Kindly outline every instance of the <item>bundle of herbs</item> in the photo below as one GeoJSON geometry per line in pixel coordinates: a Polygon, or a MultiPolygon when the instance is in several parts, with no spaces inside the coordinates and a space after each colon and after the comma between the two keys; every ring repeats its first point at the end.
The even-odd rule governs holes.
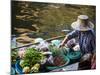
{"type": "MultiPolygon", "coordinates": [[[[43,61],[45,57],[44,56],[42,53],[33,48],[27,48],[25,52],[25,56],[23,58],[20,62],[20,65],[23,69],[24,70],[25,69],[25,71],[23,71],[24,73],[27,72],[25,73],[30,72],[34,72],[32,71],[34,66],[34,65],[38,63],[39,64],[40,64],[42,59],[43,61]],[[27,70],[27,68],[26,70],[25,67],[28,67],[28,72],[27,70]],[[31,71],[29,71],[29,70],[30,70],[31,71]]],[[[37,73],[39,71],[38,69],[37,73]]],[[[38,66],[37,68],[39,68],[38,66]]]]}
{"type": "Polygon", "coordinates": [[[61,54],[61,52],[60,48],[55,47],[57,46],[49,45],[49,50],[52,52],[53,56],[56,56],[61,54]]]}
{"type": "Polygon", "coordinates": [[[55,46],[51,45],[50,44],[49,49],[51,52],[52,52],[54,60],[54,66],[60,66],[64,65],[67,61],[64,60],[65,55],[64,57],[64,50],[66,49],[62,48],[59,48],[55,46]]]}
{"type": "Polygon", "coordinates": [[[49,45],[49,50],[52,52],[53,56],[62,55],[66,55],[68,51],[67,52],[67,48],[64,47],[60,48],[56,47],[58,46],[49,45]]]}

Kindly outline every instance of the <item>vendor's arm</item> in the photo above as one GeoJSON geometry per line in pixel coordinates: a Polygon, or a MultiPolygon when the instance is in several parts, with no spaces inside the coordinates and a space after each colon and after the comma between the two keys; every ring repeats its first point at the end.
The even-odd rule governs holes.
{"type": "Polygon", "coordinates": [[[62,42],[60,46],[60,47],[66,45],[64,44],[68,42],[67,41],[78,36],[78,31],[76,30],[72,31],[71,33],[67,34],[63,41],[62,42]]]}

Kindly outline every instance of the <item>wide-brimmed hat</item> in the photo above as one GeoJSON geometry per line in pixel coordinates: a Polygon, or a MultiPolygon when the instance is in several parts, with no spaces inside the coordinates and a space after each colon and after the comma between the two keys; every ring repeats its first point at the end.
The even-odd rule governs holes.
{"type": "Polygon", "coordinates": [[[77,19],[77,21],[73,22],[71,25],[72,28],[76,30],[83,31],[85,31],[90,30],[94,28],[94,24],[90,21],[89,20],[88,16],[86,15],[79,15],[77,19]]]}

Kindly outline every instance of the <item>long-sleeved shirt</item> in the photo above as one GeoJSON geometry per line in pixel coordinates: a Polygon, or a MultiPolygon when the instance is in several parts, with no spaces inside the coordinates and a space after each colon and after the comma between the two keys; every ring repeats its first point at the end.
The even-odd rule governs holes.
{"type": "Polygon", "coordinates": [[[80,46],[80,51],[81,49],[82,54],[88,53],[92,53],[95,49],[96,45],[95,44],[96,37],[95,39],[95,32],[93,30],[83,31],[73,30],[75,31],[73,31],[67,35],[68,39],[69,40],[73,38],[78,37],[78,41],[80,46]]]}

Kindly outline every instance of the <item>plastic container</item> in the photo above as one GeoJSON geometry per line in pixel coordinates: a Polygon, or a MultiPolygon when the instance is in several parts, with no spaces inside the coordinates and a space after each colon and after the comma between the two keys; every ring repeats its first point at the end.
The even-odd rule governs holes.
{"type": "Polygon", "coordinates": [[[15,75],[15,73],[16,73],[14,68],[12,66],[11,69],[11,75],[15,75]]]}
{"type": "Polygon", "coordinates": [[[23,70],[19,63],[20,63],[20,60],[18,60],[15,65],[16,72],[19,74],[24,74],[22,70],[23,70]]]}
{"type": "Polygon", "coordinates": [[[82,55],[80,51],[71,51],[73,52],[69,52],[67,55],[67,56],[70,60],[70,63],[72,63],[76,62],[80,59],[82,55]]]}
{"type": "Polygon", "coordinates": [[[51,70],[58,69],[59,69],[66,66],[70,63],[70,59],[68,57],[64,56],[63,57],[66,62],[64,65],[60,66],[47,66],[46,68],[51,71],[51,70]]]}
{"type": "Polygon", "coordinates": [[[59,47],[59,46],[61,42],[60,40],[53,40],[52,39],[51,44],[57,47],[59,47]]]}

